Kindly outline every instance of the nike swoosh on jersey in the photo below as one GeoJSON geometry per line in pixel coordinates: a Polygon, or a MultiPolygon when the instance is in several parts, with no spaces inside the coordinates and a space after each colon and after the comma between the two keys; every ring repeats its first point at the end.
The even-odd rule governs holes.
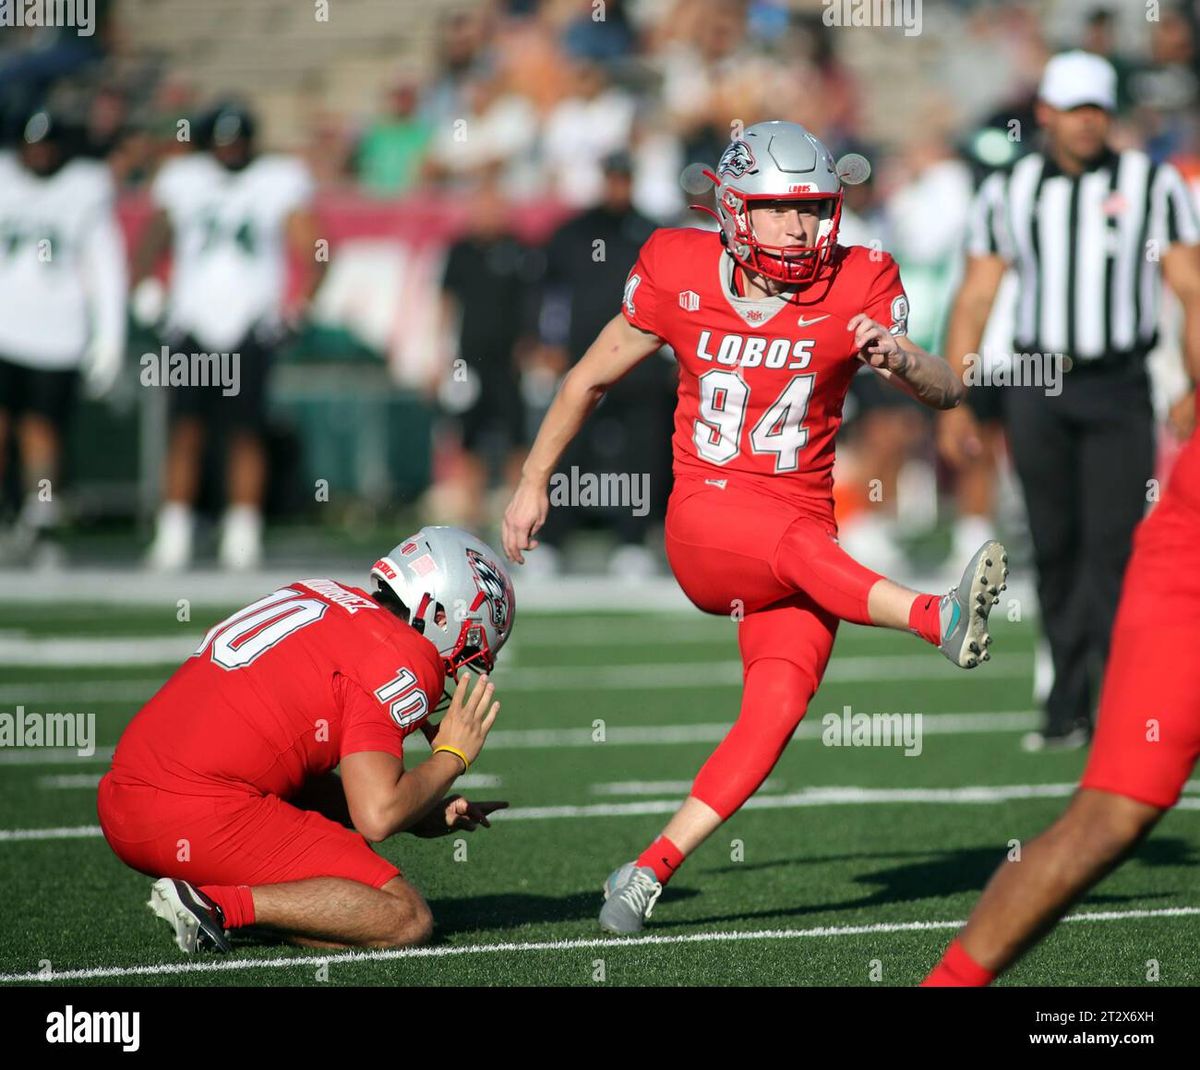
{"type": "Polygon", "coordinates": [[[817,316],[810,319],[803,316],[798,317],[797,324],[801,328],[813,325],[829,317],[827,313],[826,315],[817,316]]]}

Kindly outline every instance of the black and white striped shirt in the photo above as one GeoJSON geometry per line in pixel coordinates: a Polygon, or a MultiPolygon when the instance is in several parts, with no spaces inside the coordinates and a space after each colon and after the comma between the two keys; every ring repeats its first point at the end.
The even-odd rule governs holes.
{"type": "Polygon", "coordinates": [[[1175,166],[1153,163],[1144,152],[1129,150],[1118,153],[1111,150],[1075,178],[1060,171],[1053,160],[1037,152],[1020,159],[1010,170],[994,172],[982,182],[972,208],[967,240],[968,255],[1000,255],[1017,270],[1019,285],[1015,322],[1015,347],[1021,351],[1065,354],[1082,361],[1146,352],[1155,345],[1159,315],[1161,257],[1171,243],[1200,243],[1200,223],[1190,190],[1175,166]]]}

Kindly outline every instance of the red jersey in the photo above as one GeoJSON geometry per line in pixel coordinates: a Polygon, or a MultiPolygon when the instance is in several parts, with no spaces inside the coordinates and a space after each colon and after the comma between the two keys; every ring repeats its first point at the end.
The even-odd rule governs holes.
{"type": "Polygon", "coordinates": [[[861,366],[847,323],[862,311],[896,333],[906,333],[908,303],[894,258],[859,246],[836,248],[830,265],[809,286],[774,297],[738,297],[732,289],[733,258],[725,252],[717,233],[683,228],[657,230],[643,247],[625,286],[623,312],[630,323],[661,338],[674,349],[681,373],[673,439],[674,478],[737,476],[740,482],[789,501],[802,499],[831,512],[834,441],[850,381],[861,366]]]}
{"type": "Polygon", "coordinates": [[[307,779],[330,772],[346,754],[377,750],[403,758],[403,739],[419,727],[442,698],[445,669],[434,645],[361,590],[326,579],[311,579],[289,585],[238,611],[209,630],[198,649],[129,723],[116,748],[113,765],[115,777],[185,794],[223,794],[232,789],[289,798],[307,779]]]}

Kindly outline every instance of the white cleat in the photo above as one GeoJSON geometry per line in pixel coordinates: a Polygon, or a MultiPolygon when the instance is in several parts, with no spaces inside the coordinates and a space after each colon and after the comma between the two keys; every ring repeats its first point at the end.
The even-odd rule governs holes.
{"type": "Polygon", "coordinates": [[[229,952],[231,948],[221,912],[215,903],[187,882],[179,879],[163,878],[153,884],[147,905],[155,915],[166,921],[173,929],[176,943],[180,950],[189,954],[200,952],[229,952]]]}
{"type": "Polygon", "coordinates": [[[1006,589],[1007,567],[1007,554],[1003,544],[990,539],[974,554],[964,570],[960,583],[941,599],[940,612],[942,640],[938,647],[946,657],[960,667],[970,669],[990,659],[991,637],[987,630],[988,620],[992,606],[998,604],[1000,592],[1006,589]]]}

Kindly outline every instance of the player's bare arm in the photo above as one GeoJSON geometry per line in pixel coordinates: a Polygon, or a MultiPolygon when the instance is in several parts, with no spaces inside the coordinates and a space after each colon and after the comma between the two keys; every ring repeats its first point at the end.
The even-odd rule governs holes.
{"type": "Polygon", "coordinates": [[[136,285],[153,274],[159,262],[172,246],[172,230],[170,221],[166,212],[160,209],[153,214],[143,230],[131,257],[131,285],[136,285]]]}
{"type": "Polygon", "coordinates": [[[1184,321],[1182,345],[1186,370],[1193,389],[1173,405],[1170,414],[1170,422],[1176,433],[1185,438],[1193,432],[1195,420],[1195,384],[1200,381],[1200,245],[1172,244],[1164,254],[1162,263],[1163,277],[1183,305],[1184,321]]]}
{"type": "Polygon", "coordinates": [[[859,353],[859,358],[892,384],[922,403],[936,409],[947,410],[959,405],[965,396],[966,390],[959,376],[955,375],[946,361],[918,347],[905,335],[892,334],[885,326],[862,313],[851,319],[847,329],[855,332],[855,346],[859,353]]]}
{"type": "Polygon", "coordinates": [[[297,265],[302,265],[300,290],[302,307],[306,307],[317,291],[328,267],[328,259],[316,257],[316,244],[319,239],[316,217],[311,210],[304,208],[293,211],[285,220],[285,232],[288,244],[297,265]]]}
{"type": "Polygon", "coordinates": [[[524,564],[522,552],[538,545],[533,537],[544,524],[549,510],[548,483],[556,463],[608,389],[640,362],[657,351],[664,344],[656,335],[635,328],[619,312],[603,329],[578,363],[564,378],[542,424],[522,470],[522,478],[506,510],[503,523],[503,547],[510,560],[524,564]]]}
{"type": "Polygon", "coordinates": [[[406,771],[402,760],[385,752],[373,751],[350,754],[343,758],[341,765],[348,807],[355,828],[370,842],[380,842],[421,822],[446,795],[450,787],[478,756],[501,705],[494,701],[494,686],[482,675],[472,688],[465,674],[435,737],[432,757],[410,771],[406,771]]]}
{"type": "MultiPolygon", "coordinates": [[[[968,256],[965,273],[951,310],[946,339],[946,357],[948,365],[958,381],[963,382],[967,354],[978,353],[995,298],[1008,265],[1003,257],[996,255],[968,256]]],[[[982,455],[983,448],[976,419],[968,406],[961,405],[938,416],[937,441],[939,452],[955,468],[963,467],[970,459],[982,455]]]]}

